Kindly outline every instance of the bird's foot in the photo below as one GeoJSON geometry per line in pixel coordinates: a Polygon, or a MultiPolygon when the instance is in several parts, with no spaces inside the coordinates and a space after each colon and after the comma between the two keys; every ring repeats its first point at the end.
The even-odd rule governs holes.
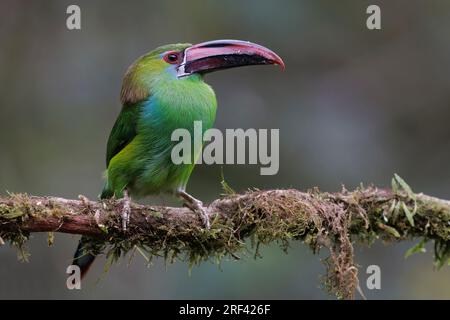
{"type": "Polygon", "coordinates": [[[119,200],[121,203],[123,207],[122,208],[121,216],[122,220],[122,230],[125,231],[127,230],[127,224],[128,226],[130,220],[131,206],[131,200],[129,196],[128,191],[125,189],[123,192],[123,198],[119,200]]]}
{"type": "Polygon", "coordinates": [[[195,212],[197,212],[199,215],[206,229],[209,230],[210,228],[210,223],[209,216],[207,212],[205,207],[203,205],[202,201],[196,200],[191,203],[187,203],[188,207],[195,212]]]}
{"type": "Polygon", "coordinates": [[[184,199],[184,201],[185,205],[193,211],[199,214],[200,217],[206,229],[210,230],[210,223],[209,216],[206,209],[203,204],[203,202],[195,198],[189,194],[184,191],[178,191],[178,195],[184,199]]]}

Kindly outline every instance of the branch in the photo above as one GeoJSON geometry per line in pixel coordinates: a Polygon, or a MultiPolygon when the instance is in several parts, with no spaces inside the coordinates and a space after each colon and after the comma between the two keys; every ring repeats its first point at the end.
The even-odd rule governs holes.
{"type": "Polygon", "coordinates": [[[316,189],[305,192],[289,190],[250,191],[244,194],[230,194],[212,202],[207,208],[212,223],[211,230],[205,230],[198,215],[187,208],[178,208],[132,204],[129,228],[125,233],[121,227],[120,215],[122,208],[121,201],[111,200],[98,202],[90,201],[83,197],[79,200],[70,200],[53,197],[39,197],[23,195],[12,195],[0,198],[0,238],[21,248],[32,232],[59,232],[91,236],[89,251],[96,254],[106,251],[110,264],[126,253],[137,248],[150,260],[153,256],[162,256],[172,261],[177,257],[185,257],[192,265],[211,258],[221,258],[228,255],[238,259],[238,255],[246,246],[245,239],[249,237],[257,258],[259,245],[277,242],[285,251],[292,240],[304,241],[315,253],[325,246],[331,253],[326,260],[327,274],[324,281],[326,289],[342,298],[353,298],[355,290],[358,286],[357,269],[353,259],[353,241],[368,245],[380,238],[388,242],[420,238],[419,245],[410,251],[418,251],[429,240],[435,241],[435,261],[440,265],[450,262],[450,202],[422,194],[415,194],[401,178],[396,176],[391,190],[368,187],[351,191],[343,190],[337,193],[320,192],[316,189]]]}

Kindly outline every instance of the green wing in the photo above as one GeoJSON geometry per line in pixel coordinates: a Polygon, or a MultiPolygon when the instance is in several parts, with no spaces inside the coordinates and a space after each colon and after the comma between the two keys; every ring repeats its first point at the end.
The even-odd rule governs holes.
{"type": "Polygon", "coordinates": [[[116,155],[124,148],[133,140],[137,133],[137,123],[139,115],[140,109],[137,105],[133,106],[124,106],[115,123],[108,140],[106,158],[106,166],[108,167],[110,162],[112,158],[116,155]]]}

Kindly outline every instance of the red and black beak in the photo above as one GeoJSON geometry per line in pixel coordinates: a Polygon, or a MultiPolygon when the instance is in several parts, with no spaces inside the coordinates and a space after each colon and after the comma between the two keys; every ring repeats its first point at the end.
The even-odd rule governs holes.
{"type": "Polygon", "coordinates": [[[178,68],[178,76],[180,77],[189,75],[195,73],[203,74],[219,70],[243,66],[254,65],[266,65],[271,64],[280,65],[284,70],[284,62],[276,53],[260,45],[245,41],[235,40],[217,40],[200,43],[185,49],[184,54],[183,61],[178,68]]]}

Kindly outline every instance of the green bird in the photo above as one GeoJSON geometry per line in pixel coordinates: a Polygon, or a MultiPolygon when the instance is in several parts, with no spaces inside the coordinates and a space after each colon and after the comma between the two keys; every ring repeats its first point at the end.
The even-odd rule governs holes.
{"type": "MultiPolygon", "coordinates": [[[[203,132],[212,127],[215,120],[217,103],[214,91],[203,79],[204,74],[218,70],[250,65],[278,64],[284,68],[283,60],[272,51],[262,46],[250,42],[235,40],[215,40],[194,45],[188,44],[172,44],[159,47],[137,59],[128,69],[124,77],[120,96],[122,109],[111,131],[107,145],[106,160],[106,182],[101,195],[102,200],[114,197],[123,201],[122,223],[124,232],[126,230],[130,212],[130,197],[140,197],[163,192],[173,194],[183,199],[186,205],[200,215],[206,228],[209,228],[209,220],[202,203],[186,192],[186,186],[195,164],[201,152],[201,147],[193,151],[191,164],[174,164],[171,158],[171,151],[178,142],[171,139],[172,132],[180,128],[187,129],[194,138],[194,121],[201,121],[203,132]]],[[[80,267],[82,277],[86,274],[95,257],[92,253],[86,252],[85,245],[90,240],[82,236],[75,254],[73,264],[80,267]]]]}

